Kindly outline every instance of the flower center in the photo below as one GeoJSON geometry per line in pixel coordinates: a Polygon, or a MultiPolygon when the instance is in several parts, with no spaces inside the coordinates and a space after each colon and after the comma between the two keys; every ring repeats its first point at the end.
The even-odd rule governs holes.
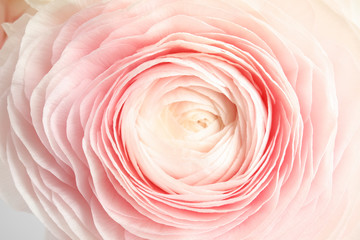
{"type": "Polygon", "coordinates": [[[163,109],[161,116],[162,121],[163,125],[172,136],[176,139],[192,139],[196,136],[203,138],[209,136],[218,132],[224,128],[223,122],[220,116],[218,115],[214,106],[185,101],[181,102],[177,102],[170,104],[163,109]]]}
{"type": "Polygon", "coordinates": [[[186,129],[193,132],[198,132],[209,127],[210,125],[215,124],[219,124],[220,126],[221,120],[219,116],[207,111],[199,109],[195,109],[197,110],[192,110],[187,112],[180,115],[178,119],[179,124],[182,126],[186,129]]]}

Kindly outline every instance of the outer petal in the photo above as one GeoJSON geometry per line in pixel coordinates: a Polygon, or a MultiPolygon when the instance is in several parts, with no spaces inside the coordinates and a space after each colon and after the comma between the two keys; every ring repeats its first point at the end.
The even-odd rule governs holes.
{"type": "MultiPolygon", "coordinates": [[[[0,51],[0,74],[1,78],[0,87],[0,107],[3,113],[7,106],[7,96],[12,80],[13,73],[16,69],[14,64],[18,58],[19,48],[21,37],[24,33],[26,25],[30,18],[28,15],[19,19],[16,23],[12,25],[8,32],[9,38],[4,47],[0,51]]],[[[0,182],[0,192],[1,198],[14,207],[20,210],[26,210],[27,208],[22,197],[18,193],[13,181],[9,167],[6,154],[6,138],[1,138],[0,149],[1,147],[0,164],[0,168],[2,179],[0,182]]],[[[5,114],[1,114],[0,123],[1,132],[5,133],[10,126],[9,117],[5,114]]]]}
{"type": "Polygon", "coordinates": [[[359,16],[360,8],[360,2],[356,0],[323,0],[333,11],[337,13],[345,19],[351,24],[353,24],[358,28],[357,32],[358,31],[360,30],[360,14],[359,16]]]}
{"type": "Polygon", "coordinates": [[[359,236],[360,214],[358,214],[360,201],[359,196],[359,184],[360,180],[358,172],[359,172],[360,152],[358,147],[360,137],[359,133],[360,125],[360,108],[355,103],[360,103],[360,82],[359,78],[360,72],[360,54],[359,13],[360,9],[359,1],[332,1],[328,0],[320,1],[290,1],[276,0],[271,2],[297,22],[304,27],[321,43],[332,64],[334,73],[336,86],[336,93],[338,100],[339,111],[338,118],[338,127],[334,152],[333,191],[333,203],[337,202],[338,205],[329,205],[327,213],[321,219],[328,219],[332,222],[328,226],[319,236],[320,239],[340,239],[341,234],[348,233],[346,239],[354,239],[350,236],[359,236]],[[347,223],[345,228],[339,227],[347,223]]]}

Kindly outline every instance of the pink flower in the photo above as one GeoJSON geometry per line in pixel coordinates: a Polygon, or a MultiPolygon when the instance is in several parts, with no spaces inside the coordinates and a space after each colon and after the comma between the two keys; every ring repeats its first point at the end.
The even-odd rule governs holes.
{"type": "Polygon", "coordinates": [[[2,197],[16,206],[27,206],[57,239],[305,239],[349,239],[359,236],[360,204],[359,182],[360,98],[359,93],[360,55],[358,25],[334,12],[320,1],[256,1],[240,0],[226,1],[208,0],[96,1],[55,0],[46,5],[32,5],[39,10],[34,16],[24,16],[13,25],[14,30],[0,52],[1,92],[0,144],[1,174],[13,184],[1,186],[2,197]]]}

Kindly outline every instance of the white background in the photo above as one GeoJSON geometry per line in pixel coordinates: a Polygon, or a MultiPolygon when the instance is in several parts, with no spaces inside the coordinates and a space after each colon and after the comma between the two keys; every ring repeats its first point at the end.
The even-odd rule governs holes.
{"type": "Polygon", "coordinates": [[[22,212],[16,211],[11,208],[7,205],[0,199],[0,240],[45,240],[45,229],[38,219],[29,213],[22,212]]]}

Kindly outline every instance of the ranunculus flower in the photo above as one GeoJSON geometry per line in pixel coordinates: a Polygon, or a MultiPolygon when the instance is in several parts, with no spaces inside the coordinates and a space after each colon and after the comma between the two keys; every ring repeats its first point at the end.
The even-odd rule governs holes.
{"type": "Polygon", "coordinates": [[[1,196],[14,205],[27,206],[57,239],[292,239],[349,239],[359,237],[360,201],[359,155],[360,133],[359,31],[356,24],[348,18],[334,12],[323,1],[177,0],[125,1],[55,0],[39,7],[35,16],[24,16],[13,25],[14,30],[0,52],[1,92],[0,145],[1,177],[10,181],[2,185],[1,196]]]}

